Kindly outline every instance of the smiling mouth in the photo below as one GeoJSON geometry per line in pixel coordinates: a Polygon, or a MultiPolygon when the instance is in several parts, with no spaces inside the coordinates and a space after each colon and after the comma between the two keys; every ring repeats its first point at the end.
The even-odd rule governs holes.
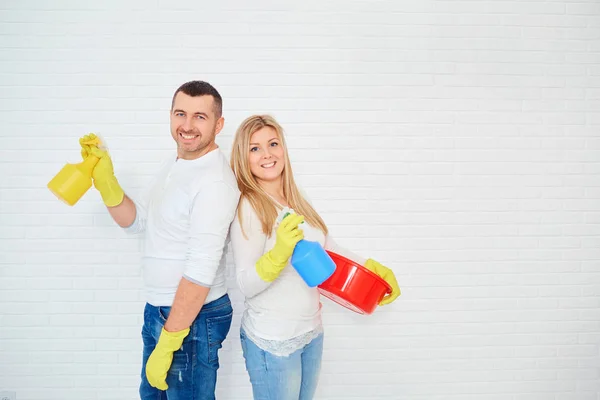
{"type": "Polygon", "coordinates": [[[199,136],[200,135],[192,134],[185,134],[180,132],[179,135],[185,140],[192,140],[199,136]]]}
{"type": "Polygon", "coordinates": [[[276,162],[275,160],[274,162],[266,164],[261,165],[261,167],[266,168],[271,168],[275,166],[276,162]]]}

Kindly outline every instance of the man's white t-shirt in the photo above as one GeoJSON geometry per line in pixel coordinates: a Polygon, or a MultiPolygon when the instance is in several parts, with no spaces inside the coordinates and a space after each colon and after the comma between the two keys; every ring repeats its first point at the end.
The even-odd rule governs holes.
{"type": "Polygon", "coordinates": [[[235,177],[222,151],[218,148],[197,159],[187,160],[172,157],[163,164],[158,174],[138,200],[134,200],[136,207],[136,219],[125,231],[131,233],[143,233],[142,267],[147,303],[156,306],[171,306],[181,279],[185,278],[200,285],[210,287],[205,304],[217,299],[227,292],[225,277],[225,254],[230,224],[234,218],[240,195],[235,177]]]}

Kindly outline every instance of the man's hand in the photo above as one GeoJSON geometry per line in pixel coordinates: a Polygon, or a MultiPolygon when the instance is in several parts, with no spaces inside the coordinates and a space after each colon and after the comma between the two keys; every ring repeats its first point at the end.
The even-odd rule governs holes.
{"type": "Polygon", "coordinates": [[[99,191],[106,206],[111,207],[117,206],[123,201],[124,193],[115,176],[112,161],[107,151],[101,150],[97,145],[100,141],[95,134],[84,135],[79,141],[81,146],[81,155],[84,160],[91,155],[100,158],[92,173],[95,188],[99,191]]]}
{"type": "Polygon", "coordinates": [[[167,390],[168,388],[166,381],[167,374],[171,366],[174,352],[181,348],[184,338],[189,334],[190,328],[176,332],[168,332],[163,328],[157,344],[150,356],[146,365],[146,376],[150,385],[160,390],[167,390]]]}

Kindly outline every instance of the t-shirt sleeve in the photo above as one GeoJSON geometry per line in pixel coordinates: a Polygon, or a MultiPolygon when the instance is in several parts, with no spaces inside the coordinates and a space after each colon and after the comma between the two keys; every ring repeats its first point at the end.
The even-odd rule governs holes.
{"type": "Polygon", "coordinates": [[[194,198],[190,216],[189,234],[184,274],[185,278],[201,286],[211,287],[215,279],[226,244],[230,225],[234,217],[239,200],[239,190],[221,181],[206,184],[194,198]]]}
{"type": "Polygon", "coordinates": [[[255,266],[260,257],[264,254],[267,237],[262,230],[262,225],[257,215],[249,201],[243,199],[240,203],[242,218],[242,223],[236,215],[231,227],[231,243],[236,274],[236,279],[238,286],[243,294],[248,298],[254,297],[269,287],[271,283],[263,281],[258,274],[255,266]]]}
{"type": "Polygon", "coordinates": [[[325,243],[324,248],[334,253],[338,254],[363,266],[365,265],[366,259],[361,256],[350,251],[344,247],[340,246],[332,237],[331,235],[327,235],[325,239],[325,243]]]}

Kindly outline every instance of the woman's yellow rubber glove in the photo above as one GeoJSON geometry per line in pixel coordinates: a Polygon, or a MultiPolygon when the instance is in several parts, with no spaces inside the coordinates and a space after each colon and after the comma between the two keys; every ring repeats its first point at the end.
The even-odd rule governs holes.
{"type": "Polygon", "coordinates": [[[92,173],[95,188],[99,191],[106,206],[111,207],[118,206],[123,200],[124,196],[124,192],[117,180],[114,174],[114,170],[111,158],[107,152],[98,148],[96,144],[99,140],[95,134],[89,134],[80,138],[81,154],[84,160],[91,155],[98,156],[99,160],[92,173]]]}
{"type": "Polygon", "coordinates": [[[392,292],[384,297],[379,304],[381,306],[389,304],[393,302],[401,293],[400,289],[394,274],[392,270],[384,266],[376,261],[372,259],[368,259],[365,264],[366,268],[375,273],[387,282],[392,288],[392,292]]]}
{"type": "Polygon", "coordinates": [[[176,332],[167,332],[163,326],[157,345],[149,357],[145,367],[146,376],[150,385],[160,390],[167,390],[168,388],[166,381],[167,374],[171,366],[173,358],[173,353],[181,348],[185,337],[189,334],[190,328],[176,332]]]}
{"type": "Polygon", "coordinates": [[[276,241],[273,249],[264,254],[256,263],[256,270],[261,279],[267,282],[271,282],[276,279],[287,264],[289,259],[292,255],[295,247],[298,242],[304,238],[304,232],[297,226],[304,221],[304,216],[295,214],[291,214],[285,217],[276,230],[276,241]]]}

